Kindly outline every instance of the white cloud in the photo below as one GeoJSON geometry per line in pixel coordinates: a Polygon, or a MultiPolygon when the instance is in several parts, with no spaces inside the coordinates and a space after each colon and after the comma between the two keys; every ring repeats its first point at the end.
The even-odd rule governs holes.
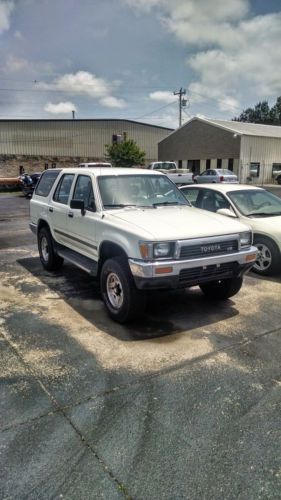
{"type": "Polygon", "coordinates": [[[112,96],[106,96],[102,98],[101,98],[99,102],[106,107],[113,108],[123,108],[126,106],[126,102],[122,99],[119,99],[112,96]]]}
{"type": "Polygon", "coordinates": [[[21,41],[25,39],[24,38],[22,34],[19,30],[16,30],[14,33],[14,38],[15,38],[21,41]]]}
{"type": "Polygon", "coordinates": [[[66,74],[56,79],[51,83],[40,82],[37,87],[44,90],[56,90],[73,95],[87,96],[99,101],[101,105],[108,107],[118,107],[120,108],[125,106],[125,101],[122,99],[118,99],[111,95],[117,85],[117,82],[110,83],[103,79],[95,76],[95,75],[85,71],[79,71],[74,74],[66,74]]]}
{"type": "Polygon", "coordinates": [[[10,0],[11,1],[5,1],[1,0],[0,3],[0,33],[9,30],[10,26],[10,19],[12,12],[14,8],[14,2],[10,0]]]}
{"type": "Polygon", "coordinates": [[[178,97],[173,95],[173,93],[166,91],[157,91],[150,93],[149,96],[150,99],[155,101],[167,103],[167,104],[170,103],[176,102],[178,99],[178,97]]]}
{"type": "Polygon", "coordinates": [[[25,59],[11,55],[9,56],[8,56],[7,60],[4,66],[4,71],[7,73],[12,73],[28,69],[29,67],[29,62],[25,59]]]}
{"type": "Polygon", "coordinates": [[[77,112],[77,108],[76,107],[73,103],[68,101],[69,102],[62,102],[55,104],[50,102],[45,105],[44,110],[49,113],[57,115],[58,114],[69,114],[73,111],[77,112]]]}
{"type": "Polygon", "coordinates": [[[281,80],[280,76],[281,58],[280,44],[281,34],[281,12],[255,16],[251,15],[249,0],[123,0],[126,4],[139,11],[154,13],[158,20],[179,42],[187,47],[190,54],[186,62],[187,66],[192,70],[192,81],[189,86],[192,102],[204,102],[204,98],[216,99],[219,110],[237,114],[243,103],[250,99],[254,102],[276,96],[281,94],[281,80]]]}

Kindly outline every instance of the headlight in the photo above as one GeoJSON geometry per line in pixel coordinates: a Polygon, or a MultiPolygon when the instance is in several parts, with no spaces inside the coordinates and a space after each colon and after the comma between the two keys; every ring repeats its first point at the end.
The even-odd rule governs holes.
{"type": "Polygon", "coordinates": [[[149,260],[173,257],[174,256],[175,244],[174,242],[159,242],[155,243],[151,242],[140,242],[139,245],[141,255],[144,260],[149,260]]]}
{"type": "Polygon", "coordinates": [[[154,257],[158,258],[170,256],[171,254],[171,243],[167,242],[160,242],[162,243],[158,243],[154,244],[154,257]]]}
{"type": "Polygon", "coordinates": [[[249,232],[246,232],[240,233],[240,246],[243,247],[247,246],[251,246],[252,242],[252,234],[249,230],[249,232]]]}

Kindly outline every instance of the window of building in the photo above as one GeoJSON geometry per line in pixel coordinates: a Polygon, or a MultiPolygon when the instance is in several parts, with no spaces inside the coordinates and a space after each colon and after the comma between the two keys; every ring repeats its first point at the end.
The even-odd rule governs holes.
{"type": "Polygon", "coordinates": [[[277,172],[281,172],[281,163],[273,163],[272,166],[272,176],[277,172]]]}
{"type": "Polygon", "coordinates": [[[228,169],[231,171],[233,171],[233,166],[234,162],[233,158],[229,158],[228,161],[228,169]]]}
{"type": "Polygon", "coordinates": [[[210,169],[211,165],[211,161],[212,160],[208,159],[206,161],[206,169],[210,169]]]}
{"type": "Polygon", "coordinates": [[[195,174],[199,174],[200,172],[200,160],[188,160],[188,165],[187,165],[189,170],[191,170],[191,172],[195,174]]]}
{"type": "Polygon", "coordinates": [[[250,176],[253,177],[259,177],[260,175],[260,163],[255,162],[251,162],[250,165],[250,176]]]}
{"type": "Polygon", "coordinates": [[[217,168],[221,168],[222,166],[222,160],[223,159],[219,158],[217,160],[217,168]]]}

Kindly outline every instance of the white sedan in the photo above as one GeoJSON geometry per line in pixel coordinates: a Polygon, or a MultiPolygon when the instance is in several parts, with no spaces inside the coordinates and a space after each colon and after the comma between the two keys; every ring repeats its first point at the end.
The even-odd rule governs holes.
{"type": "Polygon", "coordinates": [[[281,271],[281,199],[274,195],[264,189],[247,185],[206,184],[203,186],[196,185],[190,186],[184,186],[180,188],[183,193],[193,206],[230,217],[237,218],[251,227],[254,235],[254,244],[258,249],[258,258],[252,270],[262,275],[271,275],[276,274],[281,271]]]}

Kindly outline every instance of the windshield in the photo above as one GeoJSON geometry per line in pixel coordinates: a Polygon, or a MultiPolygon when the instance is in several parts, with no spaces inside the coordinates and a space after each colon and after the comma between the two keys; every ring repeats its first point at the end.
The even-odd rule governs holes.
{"type": "Polygon", "coordinates": [[[216,170],[220,173],[218,174],[225,175],[232,175],[230,176],[236,175],[233,172],[227,169],[218,169],[216,170]]]}
{"type": "Polygon", "coordinates": [[[248,189],[250,190],[232,191],[227,193],[229,197],[234,204],[243,215],[251,217],[264,217],[268,216],[281,215],[281,199],[278,197],[264,190],[256,190],[248,189]]]}
{"type": "Polygon", "coordinates": [[[175,163],[173,162],[163,162],[155,164],[154,169],[168,170],[172,169],[176,169],[177,167],[175,163]]]}
{"type": "Polygon", "coordinates": [[[99,176],[98,183],[103,205],[105,209],[119,208],[128,206],[157,208],[158,206],[173,205],[190,205],[184,196],[170,179],[164,175],[149,175],[133,174],[124,176],[99,176]]]}

